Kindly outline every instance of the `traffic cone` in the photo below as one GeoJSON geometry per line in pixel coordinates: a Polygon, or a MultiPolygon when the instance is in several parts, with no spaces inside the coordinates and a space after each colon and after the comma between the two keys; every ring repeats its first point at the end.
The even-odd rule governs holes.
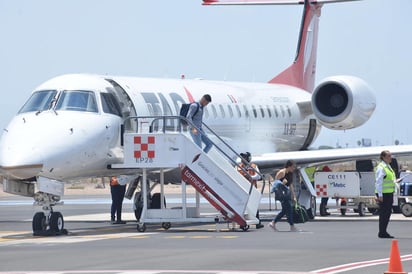
{"type": "Polygon", "coordinates": [[[390,259],[388,269],[384,274],[407,274],[407,273],[403,271],[400,254],[398,246],[398,242],[397,240],[393,240],[390,252],[390,259]]]}

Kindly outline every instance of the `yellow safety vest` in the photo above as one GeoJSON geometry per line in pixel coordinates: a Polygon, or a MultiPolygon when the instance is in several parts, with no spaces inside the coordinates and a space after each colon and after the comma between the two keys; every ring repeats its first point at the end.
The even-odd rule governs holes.
{"type": "MultiPolygon", "coordinates": [[[[395,181],[396,177],[394,172],[392,168],[382,162],[376,167],[382,167],[384,170],[386,175],[383,179],[382,188],[382,193],[394,193],[395,189],[395,181]]],[[[379,193],[378,192],[375,188],[375,193],[379,193]]]]}

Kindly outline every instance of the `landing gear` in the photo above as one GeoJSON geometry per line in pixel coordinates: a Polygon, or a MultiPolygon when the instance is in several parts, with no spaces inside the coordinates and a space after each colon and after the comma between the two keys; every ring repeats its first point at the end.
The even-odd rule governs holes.
{"type": "Polygon", "coordinates": [[[33,235],[38,236],[46,236],[67,234],[67,230],[64,229],[64,222],[63,215],[59,212],[54,212],[52,207],[60,203],[60,196],[53,195],[47,193],[39,192],[34,195],[35,204],[42,206],[43,212],[38,212],[34,215],[32,223],[33,235]]]}

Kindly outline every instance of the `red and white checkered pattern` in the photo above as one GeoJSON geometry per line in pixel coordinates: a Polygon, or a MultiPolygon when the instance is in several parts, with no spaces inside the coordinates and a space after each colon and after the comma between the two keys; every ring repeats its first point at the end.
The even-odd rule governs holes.
{"type": "Polygon", "coordinates": [[[155,158],[155,136],[138,136],[134,137],[134,148],[135,146],[134,154],[134,158],[140,159],[141,158],[147,158],[151,159],[155,158]]]}
{"type": "Polygon", "coordinates": [[[315,186],[316,190],[316,194],[317,196],[326,197],[328,196],[327,189],[327,184],[321,184],[323,185],[317,184],[315,186]]]}

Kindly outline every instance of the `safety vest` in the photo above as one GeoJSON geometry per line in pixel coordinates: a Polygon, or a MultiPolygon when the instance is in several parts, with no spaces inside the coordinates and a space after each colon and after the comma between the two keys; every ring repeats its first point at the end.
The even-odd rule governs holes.
{"type": "MultiPolygon", "coordinates": [[[[238,172],[248,179],[250,178],[244,173],[243,169],[247,169],[248,173],[252,176],[256,175],[256,171],[255,170],[257,166],[253,163],[251,163],[249,168],[247,168],[247,166],[242,163],[241,162],[237,168],[238,172]]],[[[256,188],[257,186],[257,181],[255,180],[251,180],[251,182],[256,188]]]]}
{"type": "MultiPolygon", "coordinates": [[[[386,175],[384,176],[382,184],[382,193],[394,193],[395,189],[395,181],[396,177],[394,172],[392,168],[388,165],[382,162],[376,167],[378,168],[380,167],[384,169],[386,175]]],[[[375,193],[378,193],[377,189],[375,189],[375,193]]]]}
{"type": "Polygon", "coordinates": [[[315,182],[314,181],[314,174],[316,171],[316,167],[307,167],[306,169],[305,167],[305,171],[311,183],[315,182]]]}

